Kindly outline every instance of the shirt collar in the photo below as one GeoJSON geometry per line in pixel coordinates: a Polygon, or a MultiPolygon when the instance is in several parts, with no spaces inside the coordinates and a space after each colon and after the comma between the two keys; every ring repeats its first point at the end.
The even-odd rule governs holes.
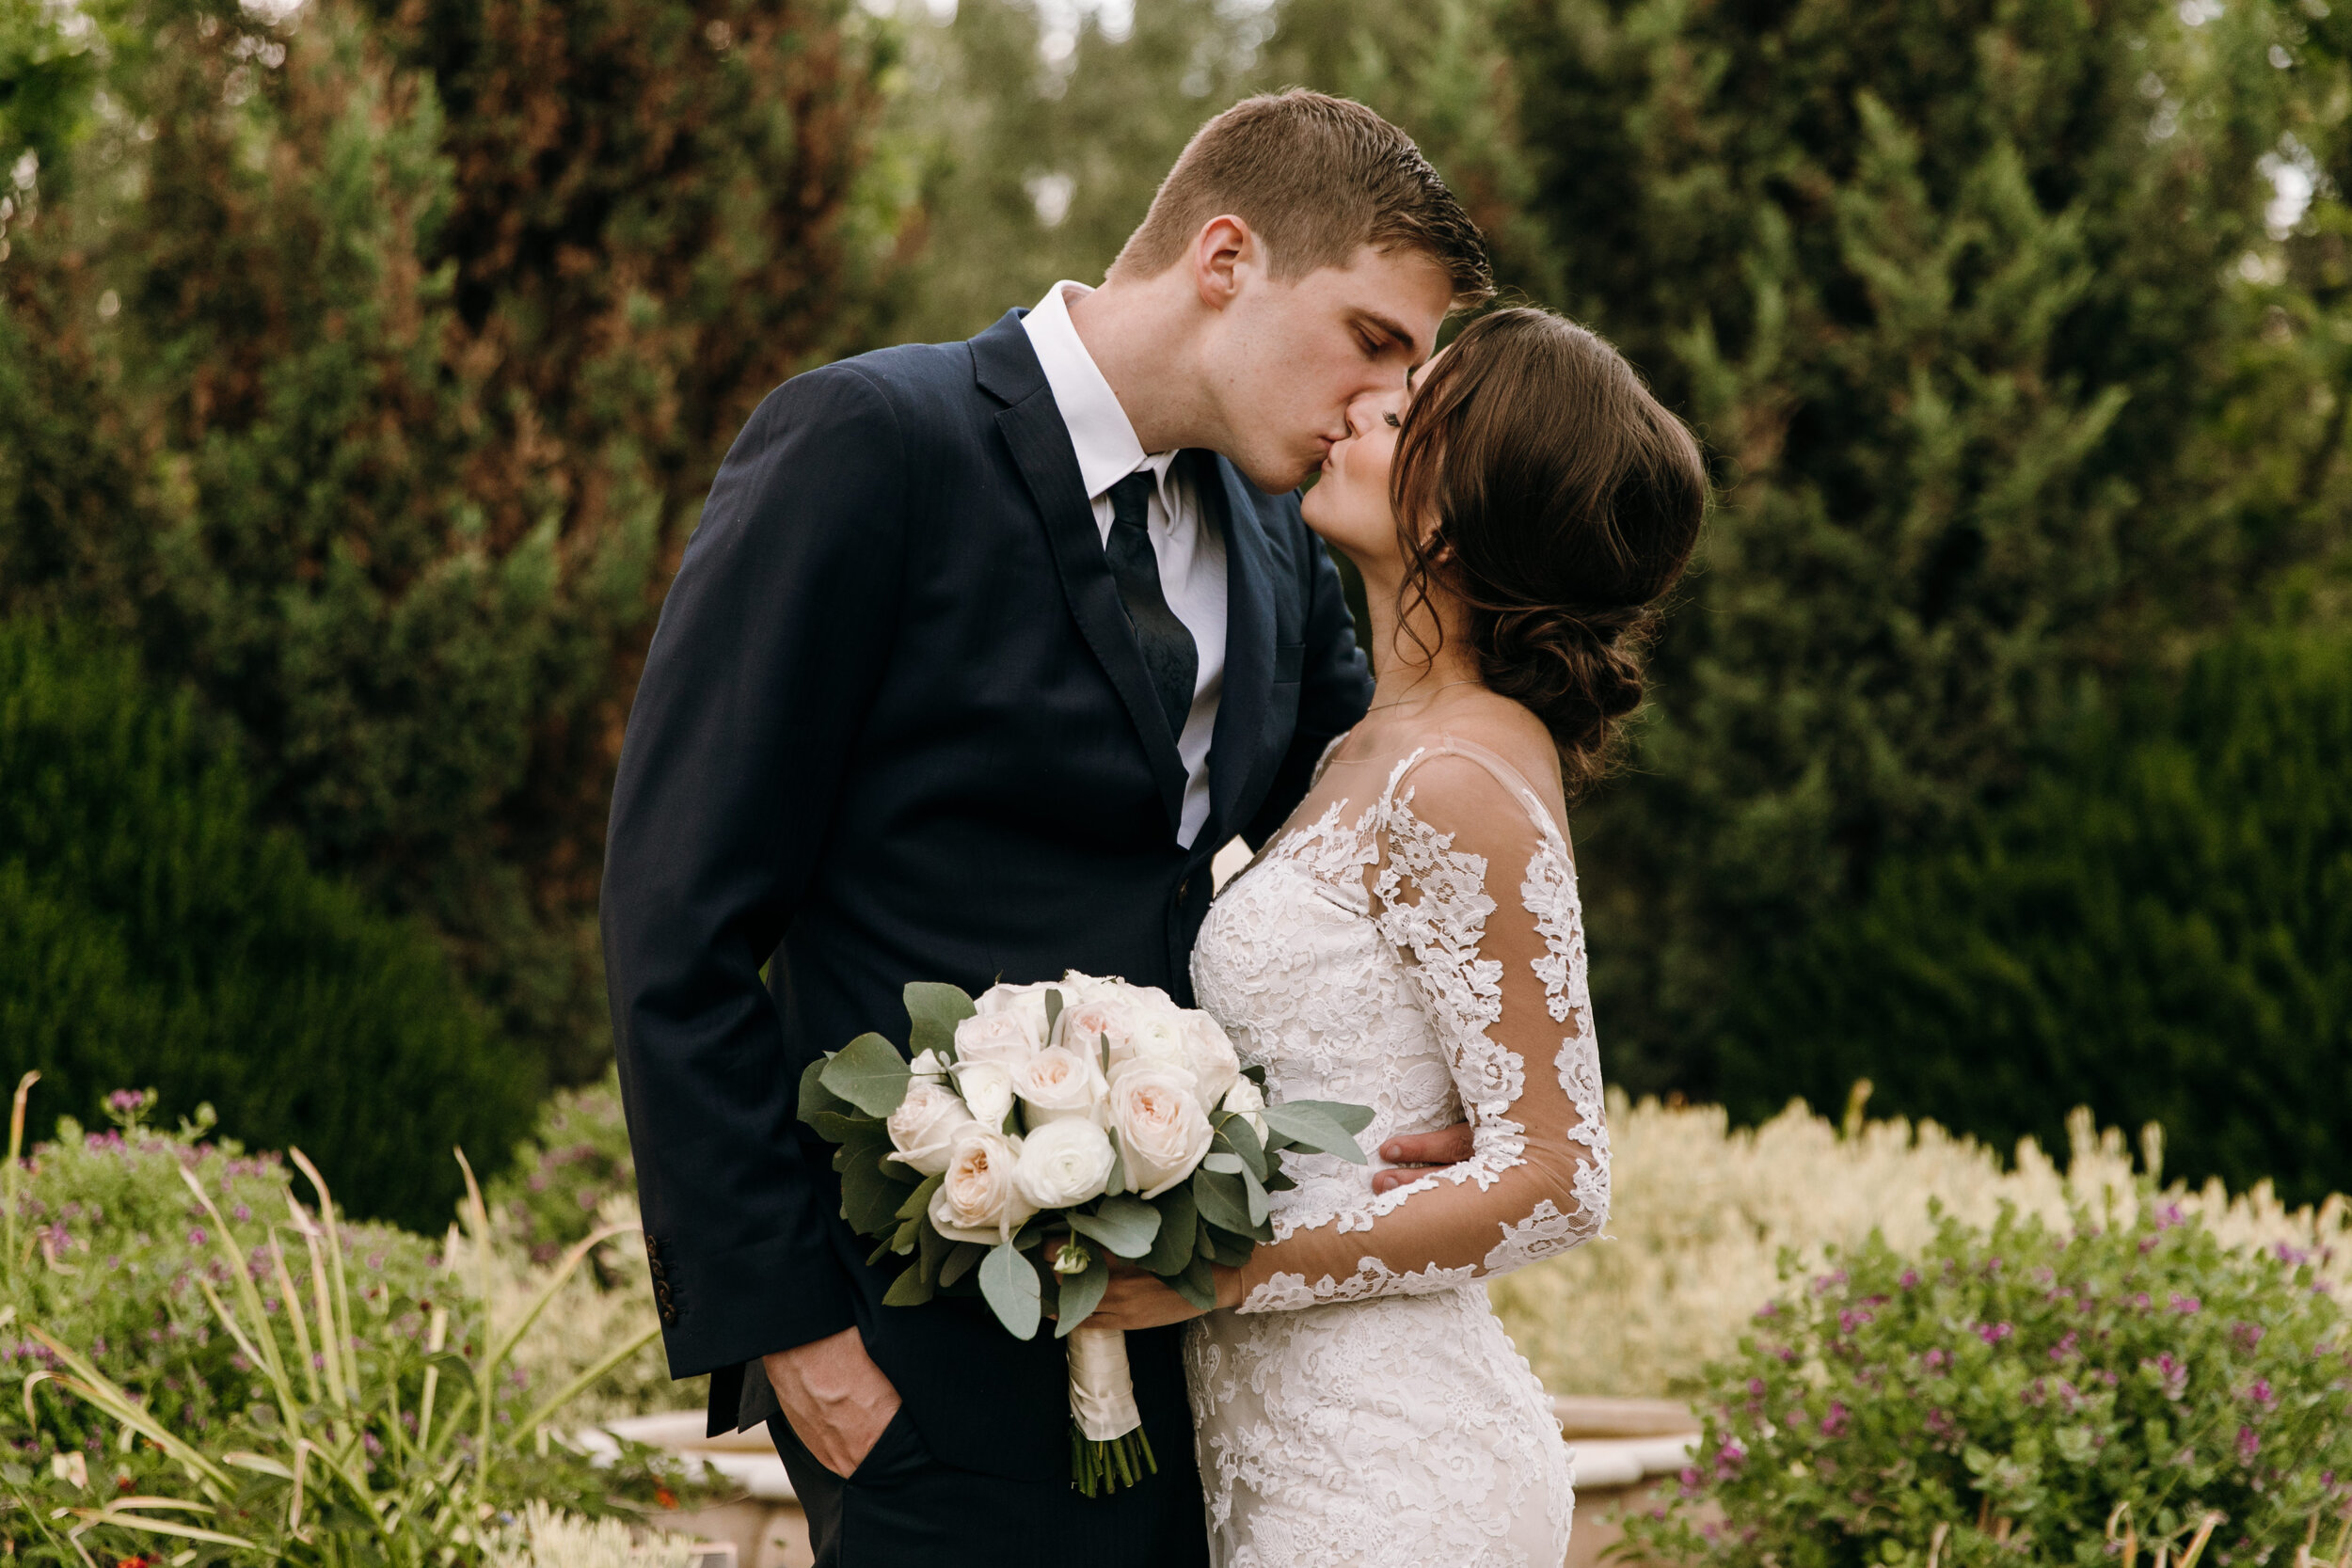
{"type": "Polygon", "coordinates": [[[1176,451],[1146,454],[1129,419],[1077,333],[1070,316],[1068,301],[1093,292],[1088,285],[1065,279],[1056,283],[1022,321],[1073,446],[1089,499],[1100,497],[1120,479],[1140,468],[1149,468],[1158,485],[1165,487],[1176,451]]]}

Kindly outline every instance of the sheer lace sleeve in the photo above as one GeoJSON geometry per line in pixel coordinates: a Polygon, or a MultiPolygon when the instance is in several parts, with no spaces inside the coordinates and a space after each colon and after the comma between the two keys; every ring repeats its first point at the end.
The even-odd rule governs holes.
{"type": "Polygon", "coordinates": [[[1567,844],[1551,816],[1519,774],[1483,749],[1447,741],[1400,762],[1375,810],[1375,858],[1366,874],[1373,920],[1407,966],[1475,1137],[1472,1158],[1291,1230],[1255,1251],[1242,1271],[1242,1313],[1287,1309],[1384,1294],[1430,1292],[1507,1271],[1593,1238],[1605,1223],[1609,1194],[1603,1097],[1586,986],[1581,916],[1567,844]]]}

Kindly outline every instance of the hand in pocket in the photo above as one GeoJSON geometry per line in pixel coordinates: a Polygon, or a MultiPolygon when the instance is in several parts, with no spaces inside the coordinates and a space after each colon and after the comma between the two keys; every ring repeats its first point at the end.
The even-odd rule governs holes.
{"type": "Polygon", "coordinates": [[[786,1418],[816,1462],[839,1478],[850,1478],[878,1443],[901,1403],[898,1391],[866,1353],[858,1330],[854,1326],[818,1340],[763,1357],[763,1365],[786,1418]]]}

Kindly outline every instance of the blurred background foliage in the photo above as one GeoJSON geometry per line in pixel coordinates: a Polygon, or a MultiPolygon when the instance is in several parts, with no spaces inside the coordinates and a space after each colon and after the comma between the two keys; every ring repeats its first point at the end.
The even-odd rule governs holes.
{"type": "MultiPolygon", "coordinates": [[[[2077,1100],[2106,1119],[2164,1117],[2176,1171],[2316,1191],[2352,1182],[2352,980],[2325,895],[2352,867],[2343,744],[2321,721],[2350,687],[2352,330],[2352,9],[2292,0],[599,0],[554,8],[508,0],[0,0],[0,613],[133,650],[159,702],[183,702],[250,784],[252,818],[380,913],[432,932],[483,1022],[482,1055],[556,1084],[591,1082],[608,1060],[592,925],[606,792],[637,658],[710,471],[754,403],[788,373],[865,346],[967,336],[1062,277],[1096,279],[1190,132],[1242,93],[1299,82],[1361,98],[1410,129],[1487,229],[1506,284],[1609,334],[1707,439],[1723,503],[1656,656],[1653,701],[1621,775],[1578,813],[1598,1002],[1617,1082],[1766,1116],[1793,1092],[1831,1106],[1867,1071],[1883,1110],[2048,1140],[2077,1100]],[[2211,961],[2149,976],[2193,927],[2211,961]]],[[[9,1067],[124,1037],[157,1061],[179,1049],[95,1010],[0,1043],[9,1067]]],[[[529,1155],[554,1208],[587,1201],[529,1155]]]]}

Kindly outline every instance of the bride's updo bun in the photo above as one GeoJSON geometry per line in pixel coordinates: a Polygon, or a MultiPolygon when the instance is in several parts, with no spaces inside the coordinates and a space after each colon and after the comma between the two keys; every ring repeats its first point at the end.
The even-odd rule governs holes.
{"type": "Polygon", "coordinates": [[[1556,740],[1571,797],[1601,774],[1617,724],[1642,702],[1642,647],[1656,619],[1655,603],[1679,577],[1693,548],[1709,497],[1706,466],[1695,439],[1609,343],[1583,328],[1542,309],[1506,309],[1469,325],[1433,367],[1406,410],[1391,472],[1406,568],[1406,598],[1428,600],[1433,581],[1460,604],[1485,684],[1533,710],[1556,740]]]}

